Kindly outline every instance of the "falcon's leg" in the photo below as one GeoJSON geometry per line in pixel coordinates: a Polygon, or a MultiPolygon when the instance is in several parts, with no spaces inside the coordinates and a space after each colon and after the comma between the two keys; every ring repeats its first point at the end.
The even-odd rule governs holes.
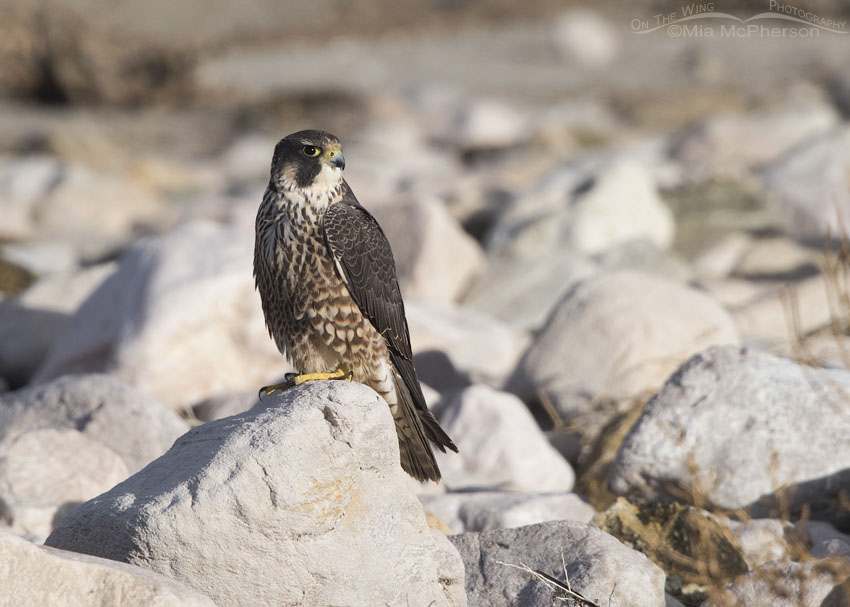
{"type": "Polygon", "coordinates": [[[300,374],[292,373],[286,374],[285,378],[287,382],[294,386],[310,381],[323,380],[333,380],[342,379],[347,381],[351,381],[353,377],[353,372],[344,370],[340,367],[331,372],[319,372],[300,374]]]}
{"type": "Polygon", "coordinates": [[[285,382],[263,387],[259,390],[260,396],[265,395],[269,395],[277,391],[287,389],[304,383],[309,381],[326,380],[342,380],[351,381],[353,378],[353,373],[340,367],[331,372],[317,372],[300,374],[292,373],[285,374],[285,382]]]}

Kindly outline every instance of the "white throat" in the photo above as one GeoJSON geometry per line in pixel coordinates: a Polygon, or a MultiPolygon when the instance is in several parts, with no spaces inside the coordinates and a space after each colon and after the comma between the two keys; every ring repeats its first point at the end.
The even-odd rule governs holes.
{"type": "Polygon", "coordinates": [[[314,199],[336,191],[342,185],[342,169],[322,163],[320,171],[311,184],[305,187],[300,186],[295,182],[294,175],[289,171],[285,171],[281,177],[280,185],[283,190],[288,191],[293,191],[298,190],[305,194],[308,198],[314,199]]]}

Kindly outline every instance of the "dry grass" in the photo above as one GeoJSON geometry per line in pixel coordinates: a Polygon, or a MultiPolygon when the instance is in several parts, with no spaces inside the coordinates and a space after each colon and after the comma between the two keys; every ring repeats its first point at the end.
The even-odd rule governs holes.
{"type": "MultiPolygon", "coordinates": [[[[567,607],[600,607],[598,604],[586,598],[579,593],[573,590],[570,582],[564,555],[563,548],[561,552],[562,567],[564,578],[563,582],[541,571],[532,569],[524,564],[515,564],[497,561],[500,564],[522,570],[526,572],[552,591],[552,602],[553,606],[562,603],[567,607]]],[[[616,586],[611,590],[612,596],[616,586]]]]}
{"type": "Polygon", "coordinates": [[[625,413],[612,419],[602,431],[597,441],[591,446],[587,456],[582,457],[574,491],[586,497],[598,512],[604,511],[616,501],[617,496],[610,491],[607,486],[607,480],[608,472],[626,435],[640,415],[648,401],[648,397],[635,399],[625,413]]]}
{"type": "Polygon", "coordinates": [[[11,296],[19,295],[22,292],[35,281],[35,276],[30,272],[24,268],[12,262],[6,260],[0,257],[0,294],[4,293],[11,296]]]}

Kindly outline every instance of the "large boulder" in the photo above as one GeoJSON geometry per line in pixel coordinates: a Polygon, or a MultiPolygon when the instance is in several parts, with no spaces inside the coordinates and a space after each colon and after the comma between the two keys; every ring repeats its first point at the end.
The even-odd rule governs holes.
{"type": "Polygon", "coordinates": [[[641,500],[689,498],[726,509],[750,508],[756,515],[787,513],[808,505],[812,518],[842,517],[839,503],[850,487],[850,445],[846,439],[850,434],[847,394],[850,389],[850,372],[809,368],[778,357],[740,347],[714,347],[692,357],[665,384],[647,405],[626,437],[609,472],[608,483],[613,491],[641,500]]]}
{"type": "Polygon", "coordinates": [[[625,156],[583,159],[559,168],[518,195],[492,228],[487,238],[488,251],[507,257],[531,258],[550,257],[565,249],[588,254],[598,253],[608,248],[636,239],[645,239],[662,248],[671,246],[675,228],[672,213],[661,200],[653,177],[640,161],[625,156]]]}
{"type": "Polygon", "coordinates": [[[362,385],[345,382],[316,382],[269,396],[249,412],[196,427],[176,442],[169,452],[111,490],[79,507],[50,535],[46,544],[139,565],[155,570],[203,591],[219,605],[318,604],[406,605],[409,601],[444,606],[466,605],[461,560],[443,535],[426,525],[424,513],[399,464],[398,442],[388,406],[376,393],[362,385]]]}
{"type": "Polygon", "coordinates": [[[463,300],[464,306],[495,317],[513,327],[535,331],[543,324],[554,306],[573,285],[596,271],[596,265],[581,255],[564,251],[551,256],[531,260],[504,258],[493,259],[484,274],[463,300]]]}
{"type": "Polygon", "coordinates": [[[643,239],[628,241],[609,248],[593,256],[593,260],[598,264],[600,270],[609,272],[627,270],[649,274],[653,274],[683,283],[691,282],[694,273],[689,264],[679,257],[672,251],[662,248],[648,240],[643,239]]]}
{"type": "Polygon", "coordinates": [[[0,605],[37,605],[41,607],[88,607],[92,605],[121,605],[136,607],[215,607],[210,599],[184,585],[140,567],[71,552],[35,545],[0,529],[0,605]]]}
{"type": "Polygon", "coordinates": [[[718,593],[703,603],[701,607],[736,607],[742,605],[749,607],[841,607],[847,605],[850,598],[850,561],[837,559],[814,559],[806,562],[775,561],[764,564],[748,574],[741,577],[723,591],[718,593]]]}
{"type": "Polygon", "coordinates": [[[13,300],[0,301],[0,375],[8,379],[15,386],[25,385],[43,362],[53,342],[66,326],[78,307],[114,269],[115,263],[104,263],[83,269],[52,273],[41,278],[13,300]]]}
{"type": "Polygon", "coordinates": [[[470,383],[483,383],[496,386],[502,386],[518,362],[528,339],[523,332],[491,317],[460,306],[409,301],[405,305],[415,361],[420,379],[440,391],[450,388],[462,387],[470,383]],[[452,374],[459,376],[459,380],[452,381],[452,374]],[[433,363],[443,361],[442,366],[433,363]]]}
{"type": "Polygon", "coordinates": [[[461,554],[466,566],[466,588],[470,607],[488,607],[496,605],[512,607],[551,607],[556,598],[563,600],[576,599],[533,574],[530,570],[539,571],[564,583],[566,575],[573,591],[600,606],[621,607],[658,607],[664,604],[665,573],[642,554],[627,547],[608,534],[586,524],[570,521],[555,521],[525,527],[455,535],[450,538],[461,554]]]}
{"type": "Polygon", "coordinates": [[[601,170],[602,161],[597,158],[589,159],[582,157],[569,163],[555,167],[516,193],[494,218],[494,223],[487,232],[484,241],[488,255],[503,258],[533,260],[544,258],[548,259],[558,255],[560,251],[567,248],[563,234],[570,221],[570,206],[574,198],[592,184],[595,173],[601,170]]]}
{"type": "Polygon", "coordinates": [[[847,175],[850,168],[848,135],[830,133],[818,135],[804,141],[770,164],[762,173],[763,181],[771,199],[778,209],[789,234],[801,241],[822,247],[825,238],[837,239],[850,233],[850,188],[847,175]]]}
{"type": "Polygon", "coordinates": [[[186,224],[164,236],[147,239],[132,247],[122,258],[118,270],[100,285],[82,305],[65,330],[57,339],[33,381],[42,382],[68,373],[107,371],[133,385],[145,386],[159,399],[176,409],[191,405],[212,395],[267,385],[289,368],[268,336],[252,275],[253,233],[199,221],[186,224]]]}
{"type": "Polygon", "coordinates": [[[399,281],[405,297],[446,303],[459,300],[474,279],[484,270],[485,258],[478,243],[464,231],[439,200],[433,199],[411,198],[390,204],[374,205],[369,207],[386,234],[391,245],[397,267],[399,281]]]}
{"type": "Polygon", "coordinates": [[[578,284],[562,298],[522,359],[508,387],[525,400],[532,400],[542,393],[550,401],[566,423],[576,423],[586,438],[594,437],[616,415],[637,398],[652,394],[677,367],[693,354],[713,344],[737,343],[739,338],[729,314],[708,296],[694,289],[654,275],[624,271],[593,276],[578,284]]]}
{"type": "Polygon", "coordinates": [[[652,176],[647,169],[635,161],[623,159],[615,162],[598,173],[588,190],[577,195],[573,204],[572,217],[566,228],[567,239],[574,249],[587,254],[599,253],[608,248],[637,239],[643,239],[665,249],[672,244],[675,228],[672,212],[661,200],[652,176]]]}
{"type": "Polygon", "coordinates": [[[441,425],[459,447],[459,454],[436,453],[447,486],[452,489],[473,487],[480,488],[485,487],[518,491],[567,492],[573,488],[575,474],[569,463],[552,447],[523,402],[511,394],[480,385],[474,385],[454,395],[440,412],[441,425]]]}
{"type": "Polygon", "coordinates": [[[107,490],[128,477],[127,467],[118,455],[103,445],[72,429],[43,429],[26,432],[0,441],[0,517],[15,533],[43,541],[66,512],[81,503],[107,490]]]}
{"type": "Polygon", "coordinates": [[[0,396],[0,440],[5,441],[25,432],[46,429],[73,429],[109,448],[121,457],[130,473],[134,473],[166,451],[178,437],[190,428],[179,416],[162,403],[141,391],[134,389],[119,379],[105,375],[67,375],[51,382],[0,396]]]}
{"type": "Polygon", "coordinates": [[[490,99],[474,98],[460,104],[450,117],[450,127],[444,134],[443,140],[458,149],[467,152],[479,150],[490,151],[515,147],[527,141],[530,133],[529,116],[508,104],[490,99]]]}

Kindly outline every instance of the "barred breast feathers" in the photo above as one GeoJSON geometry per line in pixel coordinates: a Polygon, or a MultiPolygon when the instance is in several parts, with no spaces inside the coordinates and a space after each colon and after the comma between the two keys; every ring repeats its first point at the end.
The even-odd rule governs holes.
{"type": "Polygon", "coordinates": [[[330,187],[317,187],[316,184],[308,188],[285,188],[281,193],[270,184],[266,191],[256,219],[256,230],[257,244],[264,260],[270,267],[281,269],[285,265],[280,245],[284,248],[292,242],[294,230],[319,229],[322,217],[329,206],[342,198],[343,182],[339,181],[330,187]]]}

